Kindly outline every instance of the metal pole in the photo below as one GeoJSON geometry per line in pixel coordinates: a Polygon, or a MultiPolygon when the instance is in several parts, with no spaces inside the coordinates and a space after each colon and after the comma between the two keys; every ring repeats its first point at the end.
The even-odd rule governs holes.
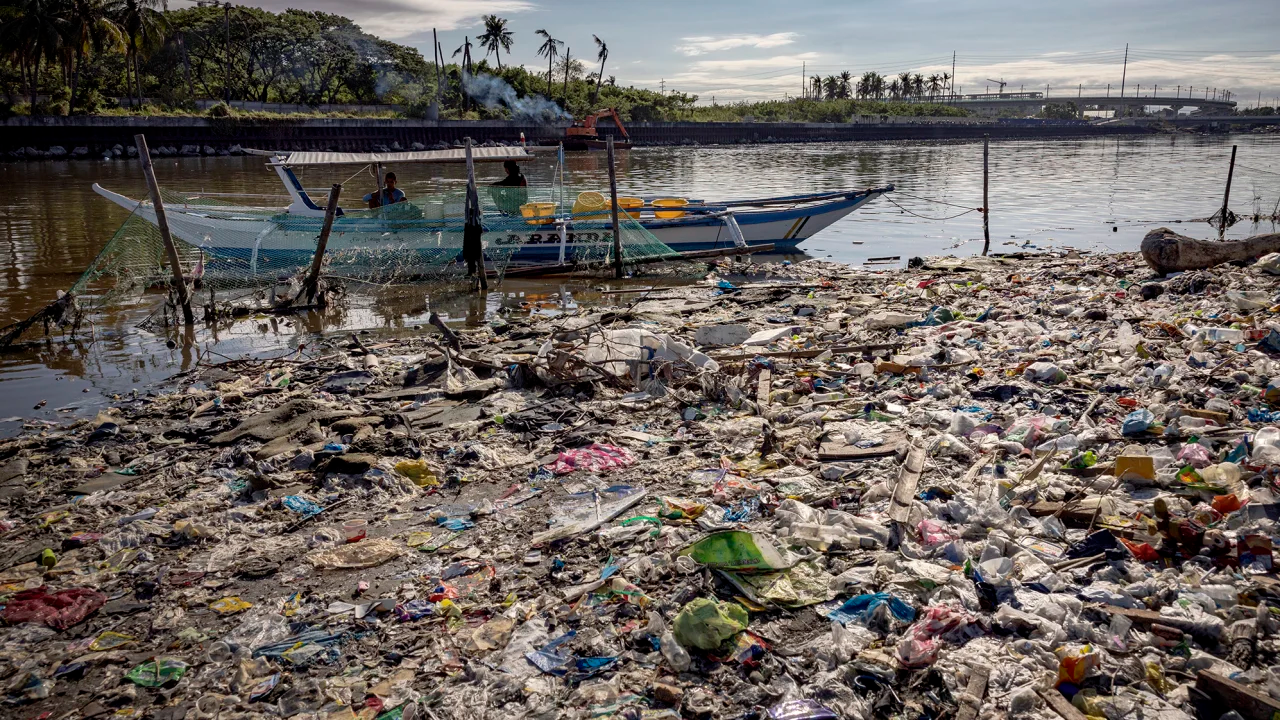
{"type": "Polygon", "coordinates": [[[614,148],[614,140],[611,133],[607,138],[607,156],[611,203],[613,238],[613,247],[615,278],[621,279],[623,275],[620,230],[614,148]]]}
{"type": "Polygon", "coordinates": [[[982,255],[987,256],[989,249],[990,238],[989,229],[989,209],[988,200],[989,178],[989,134],[984,134],[983,161],[983,221],[984,243],[982,255]]]}
{"type": "Polygon", "coordinates": [[[177,250],[172,238],[146,140],[144,134],[137,134],[134,138],[156,217],[156,221],[166,252],[172,275],[172,281],[179,305],[182,307],[185,324],[193,324],[194,320],[186,284],[177,250]]]}
{"type": "Polygon", "coordinates": [[[1228,224],[1228,215],[1229,211],[1228,206],[1233,174],[1237,150],[1237,146],[1233,145],[1225,191],[1223,204],[1220,213],[1219,238],[1223,237],[1226,228],[1228,224]]]}
{"type": "Polygon", "coordinates": [[[375,173],[377,185],[377,188],[374,194],[375,207],[381,208],[383,204],[383,199],[382,190],[384,183],[384,173],[381,163],[375,163],[375,173]]]}
{"type": "MultiPolygon", "coordinates": [[[[1127,65],[1128,43],[1126,43],[1124,63],[1122,71],[1122,85],[1120,91],[1120,96],[1123,100],[1124,94],[1125,82],[1127,74],[1127,65]]],[[[1121,106],[1121,115],[1123,116],[1125,111],[1125,107],[1122,101],[1121,106]]]]}
{"type": "Polygon", "coordinates": [[[318,290],[318,282],[325,253],[338,206],[339,197],[342,189],[342,184],[336,183],[332,185],[327,204],[322,227],[309,273],[303,288],[308,304],[312,303],[318,290]]]}

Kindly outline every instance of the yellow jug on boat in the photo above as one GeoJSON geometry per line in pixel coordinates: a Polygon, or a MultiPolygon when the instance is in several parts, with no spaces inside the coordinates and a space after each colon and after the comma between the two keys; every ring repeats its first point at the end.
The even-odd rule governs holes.
{"type": "Polygon", "coordinates": [[[539,225],[548,224],[554,222],[554,216],[556,209],[556,204],[552,202],[531,202],[520,206],[521,215],[525,218],[527,223],[531,225],[539,225]]]}
{"type": "MultiPolygon", "coordinates": [[[[686,198],[661,198],[653,201],[652,205],[656,208],[660,207],[665,208],[683,208],[690,204],[686,198]]],[[[673,219],[682,217],[686,214],[683,210],[663,211],[655,211],[655,217],[661,219],[673,219]]]]}
{"type": "Polygon", "coordinates": [[[608,202],[600,192],[587,191],[579,194],[572,208],[572,212],[577,219],[603,219],[608,217],[608,202]],[[597,213],[593,211],[602,211],[597,213]]]}

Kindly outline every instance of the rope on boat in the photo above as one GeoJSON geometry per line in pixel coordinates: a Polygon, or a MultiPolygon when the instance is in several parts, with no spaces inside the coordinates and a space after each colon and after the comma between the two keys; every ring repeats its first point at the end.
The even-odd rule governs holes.
{"type": "Polygon", "coordinates": [[[907,209],[892,199],[886,196],[885,199],[899,209],[908,214],[919,218],[934,221],[943,221],[957,218],[972,212],[980,212],[981,210],[977,208],[970,208],[960,213],[950,216],[938,218],[939,217],[931,217],[919,214],[907,209]]]}

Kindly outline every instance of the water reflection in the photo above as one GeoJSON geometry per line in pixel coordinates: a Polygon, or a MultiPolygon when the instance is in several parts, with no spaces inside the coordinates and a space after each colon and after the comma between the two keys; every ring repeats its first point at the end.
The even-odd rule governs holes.
{"type": "MultiPolygon", "coordinates": [[[[1231,144],[1240,145],[1233,208],[1273,214],[1280,190],[1265,171],[1280,172],[1280,136],[1180,136],[991,143],[992,250],[1058,247],[1104,250],[1135,249],[1148,228],[1166,223],[1191,236],[1213,237],[1215,230],[1192,219],[1210,216],[1220,203],[1231,144]]],[[[39,400],[48,400],[41,417],[88,412],[106,402],[103,397],[145,390],[150,382],[204,362],[255,354],[277,354],[308,344],[316,333],[363,328],[400,333],[425,324],[432,310],[453,322],[478,325],[506,313],[554,313],[598,300],[591,281],[524,281],[510,281],[482,295],[404,285],[361,294],[360,301],[321,313],[220,322],[184,340],[174,328],[137,329],[138,322],[156,309],[160,296],[147,296],[102,317],[73,341],[48,342],[0,356],[0,418],[29,412],[39,400]]],[[[860,264],[869,257],[976,252],[981,248],[981,218],[976,212],[946,221],[930,221],[981,205],[981,142],[832,144],[636,149],[619,155],[619,190],[624,194],[662,194],[714,200],[896,184],[896,203],[875,202],[803,244],[806,255],[860,264]]],[[[0,325],[32,314],[70,286],[126,218],[126,212],[91,192],[92,182],[136,198],[146,193],[135,161],[0,163],[0,325]]],[[[282,189],[259,157],[160,159],[155,166],[162,187],[178,190],[281,195],[282,189]]],[[[402,187],[412,199],[463,188],[461,166],[425,165],[398,168],[402,187]]],[[[608,187],[603,153],[578,153],[567,156],[569,192],[608,187]]],[[[367,176],[350,178],[351,168],[306,168],[301,175],[305,187],[326,188],[335,181],[373,185],[367,176]]],[[[554,170],[554,154],[528,162],[524,171],[534,187],[550,185],[554,170]]],[[[1274,222],[1241,222],[1228,231],[1229,238],[1276,231],[1274,222]]],[[[480,165],[481,182],[496,180],[502,169],[480,165]]]]}

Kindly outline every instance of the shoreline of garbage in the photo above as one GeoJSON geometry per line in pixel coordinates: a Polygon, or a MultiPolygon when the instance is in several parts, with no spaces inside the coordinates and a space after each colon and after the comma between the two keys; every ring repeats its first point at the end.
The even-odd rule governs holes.
{"type": "Polygon", "coordinates": [[[266,717],[401,720],[420,718],[742,718],[1053,717],[1260,719],[1280,709],[1280,582],[1273,572],[1280,466],[1280,258],[1270,257],[1155,278],[1138,254],[1059,253],[1033,256],[914,259],[906,270],[875,271],[816,260],[761,265],[725,260],[702,283],[618,292],[571,315],[495,318],[483,327],[323,339],[272,359],[230,360],[177,376],[164,391],[124,398],[109,411],[59,427],[33,426],[0,446],[0,680],[17,717],[215,719],[266,717]]]}

